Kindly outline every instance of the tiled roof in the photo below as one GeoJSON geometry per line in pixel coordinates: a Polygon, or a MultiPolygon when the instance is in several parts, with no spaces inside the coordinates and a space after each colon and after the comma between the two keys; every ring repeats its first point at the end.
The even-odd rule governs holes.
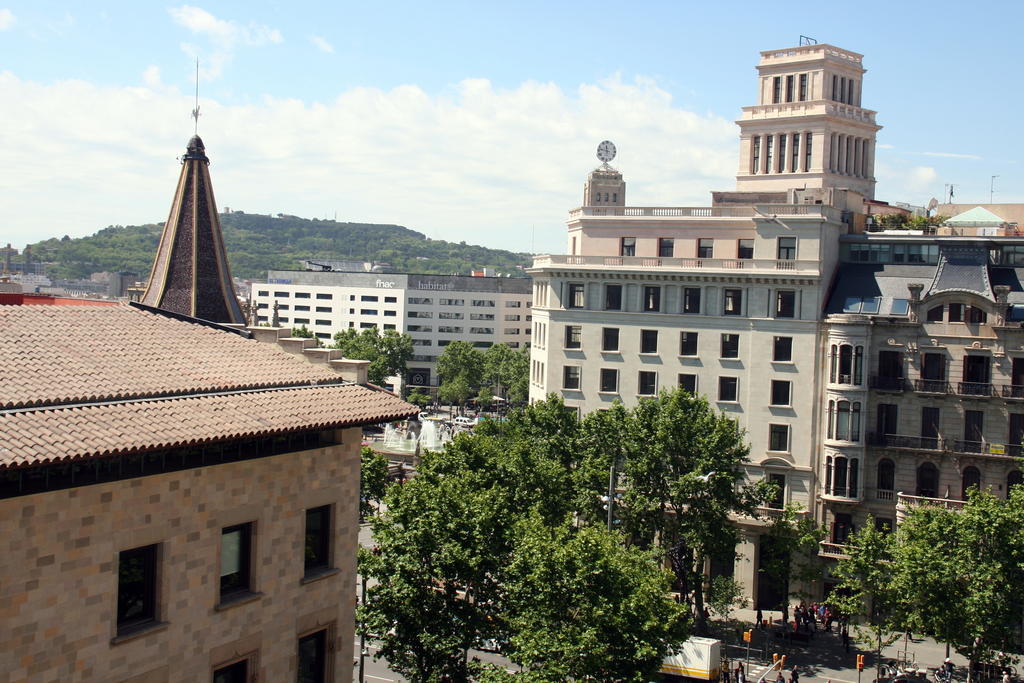
{"type": "Polygon", "coordinates": [[[339,383],[339,375],[322,365],[312,365],[300,356],[289,354],[275,344],[267,344],[201,325],[174,319],[128,307],[0,306],[0,409],[38,405],[50,405],[290,385],[339,383]]]}
{"type": "Polygon", "coordinates": [[[258,437],[304,430],[319,430],[396,420],[415,414],[416,408],[387,392],[350,384],[151,400],[59,408],[31,409],[0,413],[0,469],[64,462],[111,455],[166,449],[219,441],[258,437]]]}
{"type": "Polygon", "coordinates": [[[947,292],[963,291],[973,293],[994,300],[988,276],[988,253],[984,247],[958,247],[946,247],[940,250],[940,256],[934,279],[928,292],[929,295],[947,292]]]}

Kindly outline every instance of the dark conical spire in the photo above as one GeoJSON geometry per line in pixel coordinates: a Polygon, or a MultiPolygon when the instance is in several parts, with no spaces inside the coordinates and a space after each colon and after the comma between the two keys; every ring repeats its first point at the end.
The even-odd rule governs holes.
{"type": "Polygon", "coordinates": [[[163,230],[147,287],[141,301],[145,305],[213,322],[243,324],[245,320],[235,294],[227,261],[208,166],[209,162],[202,139],[195,135],[189,140],[169,217],[163,230]]]}

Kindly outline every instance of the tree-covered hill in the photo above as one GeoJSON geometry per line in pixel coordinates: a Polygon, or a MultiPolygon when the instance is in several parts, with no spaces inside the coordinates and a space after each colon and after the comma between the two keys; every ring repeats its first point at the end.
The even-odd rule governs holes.
{"type": "MultiPolygon", "coordinates": [[[[517,266],[530,264],[529,256],[521,253],[426,238],[423,234],[398,225],[338,222],[278,214],[274,216],[235,212],[219,215],[233,276],[247,278],[265,278],[267,269],[294,269],[299,267],[299,260],[309,258],[388,262],[397,272],[444,273],[467,273],[474,268],[491,267],[503,272],[512,272],[517,266]]],[[[125,271],[148,275],[162,227],[159,223],[133,226],[111,226],[83,238],[54,238],[31,245],[33,259],[47,263],[47,274],[58,278],[84,278],[97,271],[125,271]]]]}

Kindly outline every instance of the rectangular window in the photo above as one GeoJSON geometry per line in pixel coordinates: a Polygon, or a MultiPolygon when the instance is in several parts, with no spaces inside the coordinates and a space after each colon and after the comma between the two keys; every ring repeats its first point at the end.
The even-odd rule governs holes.
{"type": "Polygon", "coordinates": [[[620,256],[635,256],[636,242],[636,237],[622,237],[620,243],[620,256]]]}
{"type": "Polygon", "coordinates": [[[379,297],[375,295],[360,295],[360,301],[365,302],[379,302],[379,297]]]}
{"type": "Polygon", "coordinates": [[[792,337],[774,337],[773,348],[773,361],[778,362],[788,362],[792,361],[792,337]]]}
{"type": "Polygon", "coordinates": [[[700,238],[698,242],[697,258],[713,258],[713,238],[700,238]]]}
{"type": "Polygon", "coordinates": [[[785,172],[785,165],[787,157],[786,150],[787,138],[789,137],[785,134],[780,134],[779,138],[777,158],[778,158],[777,167],[777,172],[781,173],[785,172]]]}
{"type": "Polygon", "coordinates": [[[582,344],[581,342],[582,330],[581,326],[566,325],[565,328],[565,349],[577,349],[581,348],[582,344]]]}
{"type": "Polygon", "coordinates": [[[921,414],[921,427],[922,447],[936,449],[938,448],[938,438],[940,434],[940,408],[931,406],[923,406],[921,414]]]}
{"type": "Polygon", "coordinates": [[[257,290],[257,295],[263,297],[269,296],[269,291],[267,290],[259,290],[258,292],[257,290]]]}
{"type": "Polygon", "coordinates": [[[965,305],[958,303],[951,303],[948,308],[949,308],[948,322],[964,322],[964,317],[965,305]]]}
{"type": "Polygon", "coordinates": [[[600,392],[609,393],[616,393],[618,390],[618,371],[615,369],[604,368],[600,370],[600,392]]]}
{"type": "Polygon", "coordinates": [[[720,377],[719,382],[718,401],[729,402],[735,402],[737,399],[738,379],[735,377],[720,377]]]}
{"type": "MultiPolygon", "coordinates": [[[[316,306],[315,311],[319,313],[332,313],[332,307],[322,306],[316,306]]],[[[308,307],[303,307],[304,310],[308,310],[308,307]]],[[[296,310],[300,309],[297,305],[296,310]]]]}
{"type": "Polygon", "coordinates": [[[227,597],[249,592],[251,588],[251,543],[252,523],[246,523],[222,529],[220,563],[220,599],[223,603],[227,597]]]}
{"type": "Polygon", "coordinates": [[[754,254],[754,239],[741,239],[738,241],[737,258],[740,259],[752,259],[754,254]]]}
{"type": "Polygon", "coordinates": [[[674,256],[674,238],[659,238],[658,245],[658,253],[659,257],[669,258],[674,256]]]}
{"type": "Polygon", "coordinates": [[[492,300],[471,300],[471,306],[476,307],[494,307],[496,303],[492,300]]]}
{"type": "Polygon", "coordinates": [[[432,305],[432,298],[412,297],[408,297],[408,304],[425,305],[432,305]]]}
{"type": "MultiPolygon", "coordinates": [[[[521,320],[521,314],[505,314],[503,319],[507,322],[517,322],[521,320]]],[[[493,314],[485,314],[491,316],[488,318],[479,318],[482,319],[488,319],[493,320],[494,318],[493,314]]],[[[473,316],[478,314],[471,314],[471,319],[474,319],[473,316]]]]}
{"type": "Polygon", "coordinates": [[[839,88],[838,83],[838,75],[832,75],[832,80],[831,99],[834,101],[838,101],[838,92],[839,88]]]}
{"type": "Polygon", "coordinates": [[[782,380],[772,380],[771,385],[771,405],[776,406],[790,406],[791,382],[782,380]]]}
{"type": "Polygon", "coordinates": [[[752,140],[751,167],[751,174],[757,174],[760,170],[760,152],[761,136],[754,136],[752,140]]]}
{"type": "Polygon", "coordinates": [[[568,292],[566,308],[575,308],[582,309],[585,305],[585,293],[584,284],[580,283],[568,283],[568,292]]]}
{"type": "Polygon", "coordinates": [[[699,314],[701,306],[701,288],[684,288],[683,297],[683,313],[694,314],[699,314]]]}
{"type": "Polygon", "coordinates": [[[777,245],[777,260],[796,260],[796,237],[779,237],[777,245]]]}
{"type": "Polygon", "coordinates": [[[640,371],[638,374],[638,395],[655,395],[657,392],[657,384],[656,373],[651,371],[640,371]]]}
{"type": "Polygon", "coordinates": [[[274,293],[274,297],[279,298],[288,298],[289,296],[289,292],[285,291],[275,291],[274,293]]]}
{"type": "Polygon", "coordinates": [[[804,161],[803,172],[809,172],[811,167],[812,153],[812,133],[805,133],[804,152],[804,161]]]}
{"type": "Polygon", "coordinates": [[[384,299],[385,304],[386,303],[397,303],[397,297],[390,296],[386,296],[384,299]]]}
{"type": "MultiPolygon", "coordinates": [[[[495,320],[495,314],[470,313],[470,320],[485,321],[491,321],[495,320]]],[[[510,318],[506,315],[506,319],[510,318]]],[[[514,316],[517,318],[519,316],[514,316]]]]}
{"type": "Polygon", "coordinates": [[[563,371],[563,389],[579,390],[580,386],[580,366],[564,366],[563,371]]]}
{"type": "Polygon", "coordinates": [[[505,302],[505,308],[522,308],[522,302],[517,300],[511,300],[505,302]]]}
{"type": "Polygon", "coordinates": [[[724,289],[723,315],[732,316],[736,316],[741,315],[742,307],[742,289],[724,289]]]}
{"type": "Polygon", "coordinates": [[[213,683],[249,683],[250,680],[249,675],[250,663],[249,659],[244,659],[225,666],[221,666],[213,671],[213,683]]]}
{"type": "Polygon", "coordinates": [[[324,629],[304,636],[298,639],[297,652],[297,683],[326,683],[328,679],[328,631],[324,629]]]}
{"type": "Polygon", "coordinates": [[[697,395],[697,374],[679,374],[678,379],[679,387],[692,395],[697,395]]]}
{"type": "Polygon", "coordinates": [[[792,102],[794,97],[794,75],[786,75],[786,102],[792,102]]]}
{"type": "Polygon", "coordinates": [[[645,286],[643,292],[643,310],[646,312],[656,312],[660,311],[661,292],[661,287],[657,286],[645,286]]]}
{"type": "Polygon", "coordinates": [[[789,449],[789,426],[773,424],[769,426],[769,445],[768,450],[772,451],[787,452],[789,449]]]}
{"type": "Polygon", "coordinates": [[[119,552],[118,559],[117,630],[122,635],[137,627],[155,621],[157,617],[157,561],[158,545],[151,545],[119,552]]]}
{"type": "Polygon", "coordinates": [[[325,293],[317,293],[316,295],[316,299],[319,300],[332,300],[333,298],[333,294],[325,293]]]}
{"type": "Polygon", "coordinates": [[[808,74],[799,74],[799,80],[798,95],[799,101],[807,101],[807,96],[808,74]]]}
{"type": "Polygon", "coordinates": [[[790,172],[799,172],[799,151],[800,133],[792,133],[791,138],[792,143],[790,172]]]}
{"type": "Polygon", "coordinates": [[[306,509],[305,528],[304,566],[306,575],[332,567],[331,548],[332,525],[331,520],[331,505],[306,509]]]}
{"type": "Polygon", "coordinates": [[[619,328],[602,328],[602,351],[619,351],[619,328]]]}
{"type": "Polygon", "coordinates": [[[605,286],[604,310],[622,310],[622,285],[609,285],[611,284],[605,286]]]}
{"type": "Polygon", "coordinates": [[[293,307],[296,312],[305,311],[309,311],[310,307],[306,305],[297,305],[293,307]]]}
{"type": "Polygon", "coordinates": [[[776,291],[776,303],[775,318],[791,318],[795,317],[795,300],[796,292],[792,291],[776,291]]]}
{"type": "Polygon", "coordinates": [[[698,356],[698,332],[680,332],[680,355],[685,356],[698,356]]]}
{"type": "Polygon", "coordinates": [[[308,292],[295,292],[294,295],[295,298],[309,299],[310,297],[310,293],[308,292]]]}
{"type": "Polygon", "coordinates": [[[310,320],[309,318],[301,318],[297,317],[292,321],[296,324],[299,324],[304,325],[309,324],[310,320]]]}
{"type": "Polygon", "coordinates": [[[658,330],[641,330],[640,353],[649,354],[657,353],[658,335],[658,330]]]}
{"type": "Polygon", "coordinates": [[[378,313],[377,309],[360,309],[360,315],[374,315],[372,316],[378,315],[378,313]]]}
{"type": "Polygon", "coordinates": [[[774,135],[768,135],[766,138],[765,167],[765,172],[770,174],[773,164],[773,155],[774,135]]]}
{"type": "Polygon", "coordinates": [[[324,326],[328,326],[331,325],[331,321],[328,319],[316,319],[315,322],[316,325],[324,326]]]}
{"type": "Polygon", "coordinates": [[[734,359],[739,357],[739,335],[737,334],[726,333],[721,335],[721,350],[720,357],[724,359],[734,359]]]}
{"type": "Polygon", "coordinates": [[[780,103],[782,95],[782,76],[777,76],[773,78],[772,93],[772,103],[780,103]]]}

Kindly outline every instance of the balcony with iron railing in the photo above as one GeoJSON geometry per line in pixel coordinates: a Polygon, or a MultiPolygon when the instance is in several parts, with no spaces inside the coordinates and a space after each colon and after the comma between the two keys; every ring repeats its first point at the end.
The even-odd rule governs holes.
{"type": "Polygon", "coordinates": [[[994,443],[982,440],[951,439],[943,436],[915,436],[892,434],[883,434],[869,433],[868,438],[868,444],[886,448],[934,451],[970,455],[981,455],[999,458],[1020,458],[1024,453],[1022,444],[1014,444],[994,443]]]}
{"type": "Polygon", "coordinates": [[[724,272],[736,275],[738,271],[752,275],[771,273],[808,275],[815,276],[819,274],[819,262],[815,260],[682,258],[670,257],[575,255],[539,255],[534,257],[533,267],[569,266],[575,269],[587,269],[604,270],[610,268],[636,269],[652,271],[683,271],[724,272]]]}
{"type": "Polygon", "coordinates": [[[944,449],[943,437],[928,437],[893,434],[869,433],[868,438],[868,444],[889,448],[940,451],[944,449]]]}
{"type": "MultiPolygon", "coordinates": [[[[1008,384],[996,384],[985,382],[951,382],[939,379],[915,379],[910,382],[914,391],[918,393],[950,395],[978,398],[998,397],[1006,399],[1024,400],[1024,385],[1008,384]]],[[[871,388],[881,388],[873,384],[871,388]]]]}

